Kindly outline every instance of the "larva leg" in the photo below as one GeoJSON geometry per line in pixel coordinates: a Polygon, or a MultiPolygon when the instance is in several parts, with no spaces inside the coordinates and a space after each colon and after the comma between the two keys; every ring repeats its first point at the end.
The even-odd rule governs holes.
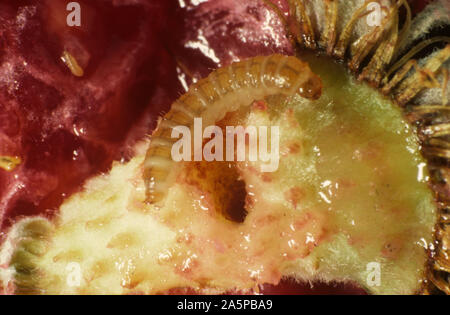
{"type": "Polygon", "coordinates": [[[152,136],[151,141],[144,164],[144,179],[146,183],[147,195],[147,202],[154,204],[160,204],[165,197],[168,188],[175,178],[177,164],[171,158],[171,147],[177,139],[172,139],[172,132],[175,127],[182,126],[192,129],[195,116],[201,118],[205,126],[212,124],[220,120],[229,112],[235,111],[241,106],[249,105],[255,100],[262,99],[270,95],[282,94],[288,96],[296,94],[309,99],[317,99],[321,96],[322,84],[320,78],[312,72],[307,64],[294,57],[275,54],[267,57],[255,57],[214,71],[206,78],[192,85],[188,92],[182,96],[173,104],[171,109],[160,121],[152,136]]]}

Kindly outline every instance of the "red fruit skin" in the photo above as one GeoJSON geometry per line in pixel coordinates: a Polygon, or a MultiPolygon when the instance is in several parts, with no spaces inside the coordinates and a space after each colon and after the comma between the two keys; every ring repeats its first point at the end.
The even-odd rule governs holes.
{"type": "Polygon", "coordinates": [[[426,6],[428,4],[432,2],[432,0],[410,0],[409,2],[411,6],[413,14],[416,14],[422,11],[426,6]]]}
{"type": "Polygon", "coordinates": [[[131,147],[150,131],[159,113],[168,107],[180,90],[174,63],[161,40],[161,34],[165,26],[171,7],[167,1],[154,2],[145,0],[129,1],[79,1],[82,7],[82,27],[67,27],[65,1],[60,0],[32,1],[17,1],[7,0],[0,3],[0,133],[0,156],[19,156],[23,163],[10,173],[0,168],[0,223],[2,232],[18,217],[39,214],[51,216],[65,198],[78,189],[88,177],[109,170],[112,161],[127,158],[132,155],[131,147]],[[86,71],[82,78],[74,77],[60,58],[64,50],[69,51],[86,71]]]}

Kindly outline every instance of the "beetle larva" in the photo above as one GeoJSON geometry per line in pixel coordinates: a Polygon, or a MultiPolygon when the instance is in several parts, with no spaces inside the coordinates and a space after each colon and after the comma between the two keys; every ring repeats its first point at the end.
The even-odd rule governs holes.
{"type": "Polygon", "coordinates": [[[146,184],[148,202],[154,204],[161,202],[164,198],[168,188],[173,180],[171,175],[174,163],[171,157],[171,148],[176,140],[171,137],[173,128],[177,126],[184,126],[192,128],[195,117],[201,118],[205,124],[211,124],[224,118],[227,112],[235,111],[241,106],[249,105],[255,100],[259,100],[271,95],[281,94],[288,96],[296,94],[309,99],[316,99],[320,97],[322,89],[322,84],[320,78],[312,72],[307,64],[294,57],[275,54],[270,56],[256,57],[221,68],[213,72],[206,78],[199,81],[191,86],[188,92],[175,101],[170,110],[160,121],[157,128],[153,133],[144,164],[144,177],[146,184]]]}

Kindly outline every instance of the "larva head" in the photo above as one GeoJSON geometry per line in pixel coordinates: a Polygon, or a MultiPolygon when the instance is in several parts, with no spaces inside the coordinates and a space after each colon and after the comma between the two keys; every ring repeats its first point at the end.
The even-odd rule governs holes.
{"type": "Polygon", "coordinates": [[[291,79],[294,88],[293,93],[297,93],[303,97],[309,99],[315,100],[321,97],[322,91],[322,82],[321,78],[312,71],[307,63],[295,57],[288,57],[284,68],[280,72],[291,79]],[[291,76],[296,75],[293,77],[291,76]]]}
{"type": "Polygon", "coordinates": [[[319,99],[322,94],[322,81],[319,76],[311,72],[311,73],[305,83],[304,83],[299,87],[298,92],[302,97],[309,99],[315,100],[319,99]]]}

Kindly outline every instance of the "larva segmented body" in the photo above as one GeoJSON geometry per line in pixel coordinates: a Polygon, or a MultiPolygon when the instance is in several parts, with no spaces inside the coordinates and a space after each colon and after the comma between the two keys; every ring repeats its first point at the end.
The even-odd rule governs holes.
{"type": "Polygon", "coordinates": [[[282,94],[288,96],[296,94],[309,99],[317,99],[321,96],[322,86],[320,78],[311,71],[307,63],[301,61],[295,57],[276,54],[268,56],[261,56],[235,63],[212,72],[208,77],[199,81],[191,86],[188,92],[175,101],[170,110],[160,121],[156,129],[153,133],[144,164],[144,176],[147,192],[147,203],[158,204],[163,200],[170,185],[173,180],[173,169],[175,164],[171,157],[171,147],[178,139],[171,138],[173,128],[180,126],[193,127],[194,117],[202,118],[204,126],[212,124],[224,118],[227,113],[237,110],[241,106],[250,105],[253,101],[262,99],[270,95],[282,94]]]}

